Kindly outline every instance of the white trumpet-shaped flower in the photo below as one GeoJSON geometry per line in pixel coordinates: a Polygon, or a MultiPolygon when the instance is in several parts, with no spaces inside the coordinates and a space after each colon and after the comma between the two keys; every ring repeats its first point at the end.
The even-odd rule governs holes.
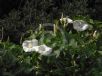
{"type": "Polygon", "coordinates": [[[65,17],[66,18],[61,18],[60,21],[66,23],[73,23],[73,20],[69,18],[65,17]]]}
{"type": "Polygon", "coordinates": [[[34,47],[36,51],[42,55],[48,56],[46,55],[48,55],[52,52],[52,48],[49,47],[45,45],[42,45],[34,47]]]}
{"type": "Polygon", "coordinates": [[[78,31],[83,31],[87,29],[88,29],[89,26],[85,21],[81,20],[75,20],[73,23],[73,28],[78,31]]]}
{"type": "Polygon", "coordinates": [[[23,48],[25,52],[28,52],[35,51],[35,48],[33,47],[38,46],[38,40],[34,39],[32,40],[25,40],[22,45],[23,48]]]}
{"type": "Polygon", "coordinates": [[[69,23],[73,23],[73,20],[69,18],[67,18],[67,22],[69,23]]]}

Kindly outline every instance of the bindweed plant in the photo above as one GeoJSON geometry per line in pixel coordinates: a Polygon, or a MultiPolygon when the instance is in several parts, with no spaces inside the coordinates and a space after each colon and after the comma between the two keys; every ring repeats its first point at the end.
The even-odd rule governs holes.
{"type": "Polygon", "coordinates": [[[70,28],[69,23],[64,26],[64,22],[61,23],[60,20],[58,20],[53,24],[49,23],[45,24],[49,26],[50,25],[52,29],[46,31],[45,28],[44,24],[40,24],[38,28],[35,30],[31,32],[31,36],[29,38],[25,38],[25,40],[22,44],[22,46],[20,45],[16,45],[9,42],[0,42],[0,76],[20,76],[24,75],[29,76],[70,76],[101,76],[102,74],[102,50],[102,43],[101,45],[102,39],[102,33],[100,32],[102,28],[102,26],[100,22],[98,23],[95,22],[90,19],[89,18],[90,21],[89,22],[85,22],[85,20],[79,20],[79,18],[76,22],[76,20],[73,20],[72,25],[73,27],[69,30],[65,30],[68,28],[70,28]],[[73,32],[72,28],[73,28],[75,32],[73,32]],[[88,27],[91,26],[92,28],[88,27]]]}

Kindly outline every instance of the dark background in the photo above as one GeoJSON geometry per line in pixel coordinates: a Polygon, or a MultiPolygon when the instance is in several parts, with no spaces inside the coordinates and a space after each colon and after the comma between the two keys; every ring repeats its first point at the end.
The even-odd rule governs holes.
{"type": "MultiPolygon", "coordinates": [[[[13,9],[19,10],[18,9],[23,7],[26,1],[27,0],[0,0],[0,18],[1,18],[5,17],[3,16],[6,15],[13,9]]],[[[87,5],[88,3],[87,8],[90,9],[90,8],[94,10],[94,12],[90,11],[90,13],[89,13],[91,17],[97,19],[101,20],[102,16],[101,12],[102,13],[101,7],[102,9],[102,0],[88,0],[87,5]]],[[[52,0],[53,2],[53,6],[50,7],[57,7],[59,10],[62,6],[64,2],[65,3],[67,1],[65,0],[52,0]]],[[[72,2],[74,0],[67,0],[68,1],[68,2],[72,2]]],[[[49,9],[51,8],[48,8],[47,12],[51,11],[49,9]]],[[[44,0],[39,0],[42,1],[44,0]]],[[[30,1],[31,0],[29,0],[29,1],[30,1]]],[[[36,0],[36,1],[37,1],[38,0],[36,0]]],[[[83,7],[83,9],[84,9],[84,8],[83,7]]]]}

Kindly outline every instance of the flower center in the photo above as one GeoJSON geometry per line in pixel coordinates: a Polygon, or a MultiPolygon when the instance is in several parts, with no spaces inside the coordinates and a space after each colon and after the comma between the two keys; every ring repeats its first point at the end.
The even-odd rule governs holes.
{"type": "Polygon", "coordinates": [[[32,48],[33,47],[31,43],[28,43],[28,48],[32,48]]]}

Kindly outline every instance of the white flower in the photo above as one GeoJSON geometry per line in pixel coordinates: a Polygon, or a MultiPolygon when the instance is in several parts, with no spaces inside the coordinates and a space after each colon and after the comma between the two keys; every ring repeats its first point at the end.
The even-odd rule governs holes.
{"type": "Polygon", "coordinates": [[[35,51],[34,47],[37,46],[38,46],[38,40],[34,39],[32,40],[25,40],[22,45],[23,48],[25,52],[28,52],[35,51]]]}
{"type": "Polygon", "coordinates": [[[83,31],[87,29],[88,29],[89,26],[85,21],[81,20],[75,20],[73,23],[73,28],[78,31],[83,31]]]}
{"type": "Polygon", "coordinates": [[[66,23],[73,23],[73,20],[69,18],[65,17],[66,18],[61,18],[60,21],[66,23]]]}
{"type": "Polygon", "coordinates": [[[45,45],[42,45],[34,47],[36,51],[42,55],[48,56],[46,55],[48,55],[52,52],[52,48],[49,47],[45,45]]]}
{"type": "Polygon", "coordinates": [[[69,23],[73,23],[73,20],[69,18],[67,18],[67,22],[69,23]]]}

